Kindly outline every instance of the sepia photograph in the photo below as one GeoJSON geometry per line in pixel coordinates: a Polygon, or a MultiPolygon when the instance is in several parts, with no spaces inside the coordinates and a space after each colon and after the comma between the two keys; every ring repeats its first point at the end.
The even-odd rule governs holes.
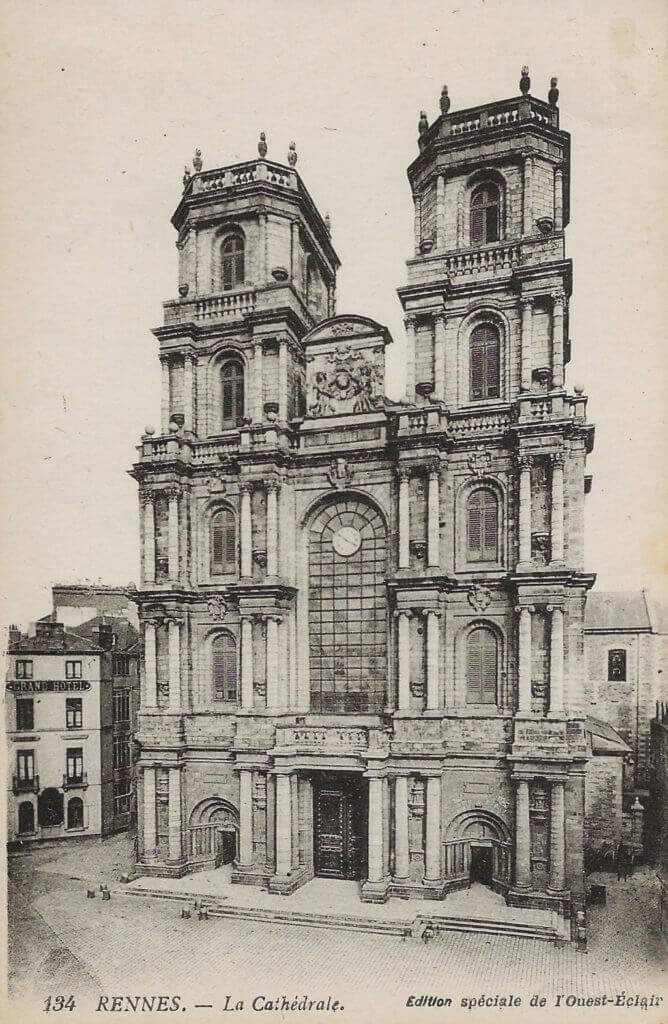
{"type": "Polygon", "coordinates": [[[459,1],[151,0],[8,0],[2,11],[3,147],[0,182],[5,249],[2,347],[2,639],[5,663],[6,962],[1,969],[5,1020],[176,1019],[394,1024],[498,1020],[668,1022],[668,505],[665,314],[668,9],[658,0],[459,1]]]}

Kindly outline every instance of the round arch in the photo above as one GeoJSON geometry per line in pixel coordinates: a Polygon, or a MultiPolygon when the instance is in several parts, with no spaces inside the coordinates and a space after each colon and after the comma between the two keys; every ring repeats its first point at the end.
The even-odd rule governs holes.
{"type": "Polygon", "coordinates": [[[206,436],[214,436],[229,428],[223,426],[223,372],[227,364],[239,364],[243,377],[243,407],[245,415],[250,407],[250,370],[248,357],[241,347],[226,341],[222,346],[211,354],[206,369],[206,384],[207,390],[205,407],[207,411],[206,436]]]}
{"type": "Polygon", "coordinates": [[[224,827],[239,828],[239,810],[229,801],[219,796],[213,796],[202,800],[191,810],[188,822],[188,826],[211,824],[219,824],[224,827]]]}
{"type": "Polygon", "coordinates": [[[480,399],[472,399],[470,391],[470,362],[472,334],[476,328],[489,325],[497,331],[499,339],[499,397],[494,399],[482,399],[486,403],[506,400],[509,393],[509,341],[511,333],[509,321],[504,311],[494,306],[486,304],[472,309],[462,320],[459,326],[457,346],[458,357],[457,362],[458,369],[457,384],[459,406],[479,404],[480,399]]]}
{"type": "Polygon", "coordinates": [[[507,546],[508,542],[506,525],[508,521],[507,501],[508,497],[506,486],[500,479],[488,473],[484,473],[478,476],[471,476],[461,481],[455,492],[455,515],[453,525],[454,534],[453,541],[457,571],[465,571],[472,568],[494,568],[506,566],[508,560],[507,546]],[[470,498],[477,490],[489,490],[495,495],[497,503],[497,559],[492,563],[483,562],[469,563],[468,554],[467,524],[468,504],[470,498]]]}
{"type": "Polygon", "coordinates": [[[189,856],[200,864],[207,863],[215,867],[231,863],[237,855],[239,834],[239,814],[237,808],[229,801],[217,796],[201,800],[191,811],[188,823],[188,846],[189,856]]]}
{"type": "MultiPolygon", "coordinates": [[[[478,615],[460,627],[455,637],[455,652],[456,706],[466,707],[467,701],[466,683],[467,677],[467,644],[469,636],[474,630],[482,628],[490,631],[496,639],[498,646],[497,673],[497,703],[487,705],[490,711],[496,712],[497,708],[507,702],[505,696],[505,681],[507,677],[507,648],[504,632],[494,620],[478,615]]],[[[486,705],[476,705],[477,709],[486,705]]]]}
{"type": "Polygon", "coordinates": [[[446,841],[451,841],[464,839],[476,841],[485,840],[494,840],[504,843],[510,843],[511,839],[510,829],[500,817],[489,811],[477,808],[461,812],[452,819],[446,830],[446,841]]]}

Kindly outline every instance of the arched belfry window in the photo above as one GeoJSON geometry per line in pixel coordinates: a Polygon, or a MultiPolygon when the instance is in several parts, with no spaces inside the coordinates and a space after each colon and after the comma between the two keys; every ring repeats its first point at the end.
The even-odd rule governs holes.
{"type": "Polygon", "coordinates": [[[492,324],[486,323],[478,326],[472,331],[470,341],[470,401],[500,398],[500,341],[498,329],[492,324]]]}
{"type": "Polygon", "coordinates": [[[215,638],[212,645],[212,655],[213,695],[215,700],[237,703],[237,655],[235,638],[229,633],[225,632],[215,638]]]}
{"type": "Polygon", "coordinates": [[[222,280],[223,290],[228,290],[243,285],[245,273],[244,258],[244,239],[237,233],[226,238],[223,242],[221,250],[222,274],[222,280]]]}
{"type": "Polygon", "coordinates": [[[470,244],[482,244],[494,242],[500,240],[500,214],[501,210],[500,193],[498,186],[491,182],[484,182],[476,187],[471,194],[470,207],[470,244]]]}
{"type": "Polygon", "coordinates": [[[477,626],[468,634],[466,653],[466,701],[471,704],[495,704],[497,700],[497,686],[499,662],[499,647],[496,635],[489,627],[477,626]]]}
{"type": "Polygon", "coordinates": [[[499,507],[497,497],[493,490],[486,488],[477,488],[469,497],[467,504],[467,556],[469,561],[481,562],[498,561],[498,517],[499,507]]]}
{"type": "Polygon", "coordinates": [[[239,362],[234,359],[225,363],[222,368],[221,375],[222,401],[222,430],[229,429],[240,425],[244,414],[244,373],[243,368],[239,362]]]}
{"type": "Polygon", "coordinates": [[[387,541],[385,525],[379,513],[365,502],[350,498],[333,502],[320,511],[312,523],[309,533],[309,607],[310,693],[312,711],[331,714],[381,711],[386,703],[387,673],[387,597],[386,593],[387,541]]]}
{"type": "Polygon", "coordinates": [[[228,509],[221,509],[212,516],[210,530],[211,574],[233,573],[236,569],[236,526],[234,514],[228,509]]]}

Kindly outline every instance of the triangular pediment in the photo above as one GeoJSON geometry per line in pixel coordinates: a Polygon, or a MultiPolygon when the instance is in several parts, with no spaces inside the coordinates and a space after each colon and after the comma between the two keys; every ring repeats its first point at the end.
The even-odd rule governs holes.
{"type": "Polygon", "coordinates": [[[342,338],[366,336],[387,336],[387,328],[368,317],[357,315],[351,315],[341,314],[318,323],[303,339],[303,344],[307,346],[311,343],[342,338]]]}

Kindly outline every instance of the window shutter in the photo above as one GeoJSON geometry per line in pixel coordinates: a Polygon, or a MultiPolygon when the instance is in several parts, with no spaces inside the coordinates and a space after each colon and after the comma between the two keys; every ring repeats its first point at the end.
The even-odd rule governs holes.
{"type": "Polygon", "coordinates": [[[471,345],[471,400],[483,399],[484,395],[484,350],[481,344],[475,338],[471,345]]]}
{"type": "Polygon", "coordinates": [[[498,506],[496,496],[490,491],[479,492],[482,494],[484,503],[483,514],[483,544],[482,546],[484,558],[488,560],[496,560],[498,556],[498,506]]]}
{"type": "Polygon", "coordinates": [[[223,571],[223,519],[224,513],[217,513],[214,517],[212,523],[212,541],[211,545],[212,551],[212,571],[223,571]]]}
{"type": "Polygon", "coordinates": [[[481,627],[473,630],[469,635],[467,645],[467,703],[497,703],[498,649],[496,638],[489,629],[481,627]]]}
{"type": "Polygon", "coordinates": [[[499,342],[498,335],[494,332],[490,332],[486,340],[486,393],[485,397],[492,398],[498,398],[500,395],[500,373],[499,342]]]}
{"type": "Polygon", "coordinates": [[[237,701],[237,680],[236,647],[234,640],[228,633],[216,639],[213,646],[213,659],[214,693],[215,699],[220,700],[237,701]]]}
{"type": "Polygon", "coordinates": [[[478,635],[481,631],[476,629],[469,635],[468,642],[467,671],[467,703],[479,703],[481,698],[482,654],[478,635]]]}
{"type": "Polygon", "coordinates": [[[478,561],[482,556],[482,538],[481,534],[482,518],[480,503],[479,492],[475,492],[469,500],[468,507],[468,545],[469,557],[478,561]]]}
{"type": "Polygon", "coordinates": [[[480,208],[471,208],[470,229],[470,240],[472,244],[481,244],[484,240],[484,227],[483,210],[480,208]]]}
{"type": "Polygon", "coordinates": [[[483,636],[481,659],[481,702],[486,703],[497,703],[497,668],[498,654],[496,637],[488,630],[479,630],[483,636]]]}
{"type": "Polygon", "coordinates": [[[235,525],[233,514],[228,511],[225,515],[224,559],[226,571],[231,572],[235,570],[236,562],[236,548],[235,525]]]}

